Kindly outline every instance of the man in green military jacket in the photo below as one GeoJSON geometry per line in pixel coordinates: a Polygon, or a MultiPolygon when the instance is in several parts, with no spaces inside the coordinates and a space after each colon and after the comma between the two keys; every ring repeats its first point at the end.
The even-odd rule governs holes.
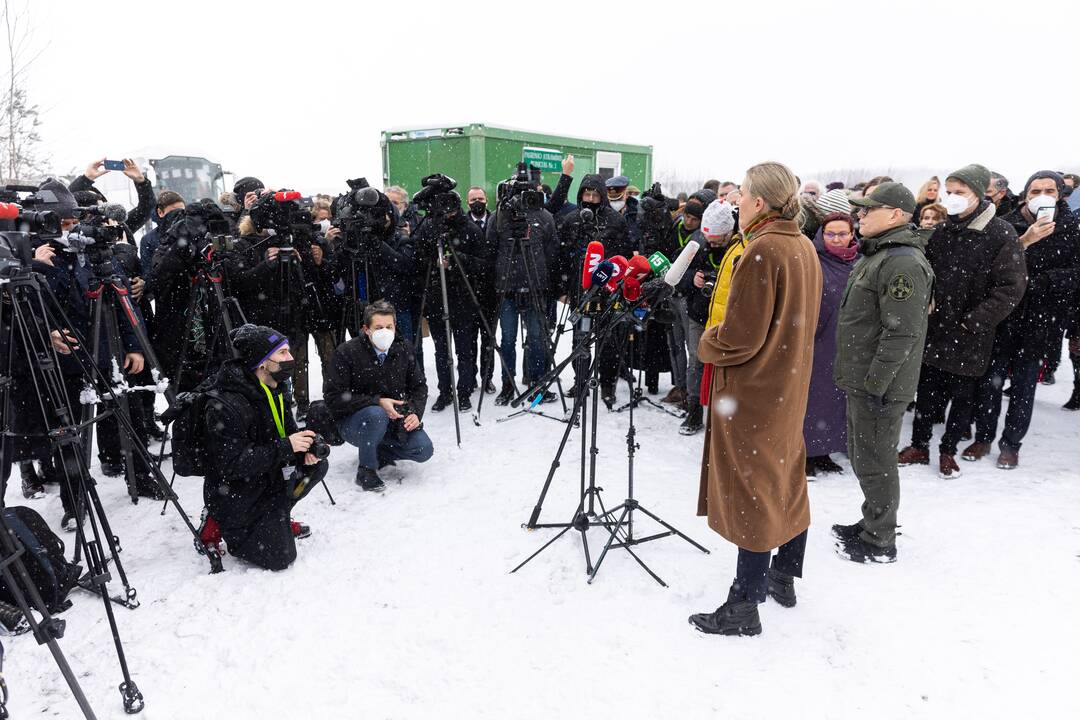
{"type": "Polygon", "coordinates": [[[900,183],[882,183],[866,198],[851,200],[859,209],[862,257],[851,272],[839,312],[834,380],[847,394],[848,454],[865,496],[862,520],[852,525],[833,525],[839,556],[858,562],[893,562],[896,558],[895,534],[899,499],[899,479],[896,450],[905,409],[914,397],[918,383],[934,275],[924,253],[925,238],[910,225],[916,202],[911,192],[900,183]]]}

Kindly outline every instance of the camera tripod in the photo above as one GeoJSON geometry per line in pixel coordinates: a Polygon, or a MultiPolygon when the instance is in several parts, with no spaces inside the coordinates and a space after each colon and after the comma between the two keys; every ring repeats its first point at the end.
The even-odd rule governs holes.
{"type": "MultiPolygon", "coordinates": [[[[96,716],[57,641],[64,636],[66,621],[52,616],[40,595],[21,558],[27,552],[0,512],[0,573],[19,610],[30,626],[30,631],[38,645],[47,645],[59,670],[86,720],[96,720],[96,716]],[[32,610],[37,612],[41,619],[37,620],[32,610]]],[[[6,709],[0,704],[0,717],[7,717],[6,709]]],[[[8,378],[2,378],[3,382],[8,382],[8,378]]]]}
{"type": "MultiPolygon", "coordinates": [[[[97,366],[57,300],[26,265],[13,271],[9,268],[5,277],[11,309],[10,328],[8,336],[8,376],[12,376],[17,354],[22,359],[21,374],[34,393],[45,432],[34,437],[47,438],[53,447],[57,470],[62,474],[60,481],[70,500],[75,520],[75,559],[85,555],[88,570],[79,586],[100,597],[106,613],[123,679],[120,688],[125,712],[136,713],[144,707],[144,699],[131,677],[112,606],[114,602],[132,609],[138,606],[137,593],[130,583],[119,559],[120,545],[109,523],[91,475],[81,436],[93,424],[110,415],[114,417],[130,440],[135,434],[129,418],[120,405],[107,377],[97,366]],[[90,381],[98,393],[106,395],[109,409],[84,423],[75,424],[72,400],[61,372],[56,348],[52,344],[50,328],[67,329],[78,343],[68,350],[78,365],[83,378],[90,381]],[[126,591],[121,599],[110,597],[107,587],[114,569],[126,591]]],[[[191,533],[198,540],[198,533],[157,470],[144,446],[131,442],[140,460],[149,467],[160,488],[167,494],[191,533]]],[[[205,547],[213,572],[221,571],[221,562],[216,549],[205,547]]],[[[4,389],[3,405],[7,407],[9,402],[4,389]]],[[[5,427],[5,437],[11,432],[5,427]]]]}
{"type": "MultiPolygon", "coordinates": [[[[589,583],[594,580],[604,559],[612,548],[624,548],[644,570],[663,587],[667,584],[632,550],[634,546],[673,535],[677,536],[703,552],[708,550],[644,507],[633,497],[634,459],[638,446],[631,405],[627,438],[628,472],[628,498],[610,511],[605,508],[599,494],[603,489],[596,486],[596,476],[599,351],[597,351],[588,374],[593,409],[589,467],[589,485],[585,487],[585,433],[584,410],[582,419],[581,496],[575,513],[570,523],[538,524],[537,520],[571,430],[570,425],[564,433],[538,500],[526,528],[557,527],[562,530],[510,572],[515,572],[536,557],[571,529],[581,534],[589,583]],[[593,526],[602,527],[609,532],[608,540],[594,566],[591,560],[586,531],[593,526]],[[662,526],[666,531],[639,538],[633,536],[634,511],[639,511],[662,526]],[[594,501],[600,505],[601,515],[594,515],[594,501]]],[[[631,356],[635,347],[635,335],[641,331],[634,316],[635,303],[628,303],[615,315],[611,314],[612,305],[597,318],[567,359],[551,372],[557,373],[570,362],[588,356],[590,345],[600,346],[626,318],[632,323],[629,338],[631,356]]],[[[578,387],[575,397],[575,415],[585,395],[583,387],[578,387]]],[[[545,376],[543,382],[550,384],[551,378],[545,376]]],[[[631,395],[635,390],[630,380],[631,395]]],[[[638,385],[642,379],[639,370],[638,385]]]]}

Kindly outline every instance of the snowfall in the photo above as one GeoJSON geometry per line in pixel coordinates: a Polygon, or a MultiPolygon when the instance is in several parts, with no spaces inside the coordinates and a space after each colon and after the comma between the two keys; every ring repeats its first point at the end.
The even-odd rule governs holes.
{"type": "MultiPolygon", "coordinates": [[[[722,604],[734,572],[736,550],[695,516],[703,435],[680,437],[677,419],[650,406],[635,410],[638,443],[634,492],[643,505],[710,550],[706,555],[675,536],[635,547],[637,555],[669,585],[658,585],[625,550],[613,550],[589,585],[579,534],[569,532],[515,574],[509,571],[555,535],[556,529],[525,530],[566,425],[538,416],[496,421],[509,413],[485,397],[480,427],[462,415],[460,448],[455,445],[452,412],[427,413],[423,421],[437,448],[431,462],[386,468],[386,493],[363,493],[353,482],[357,456],[349,446],[334,448],[327,484],[338,504],[318,489],[295,508],[294,517],[312,525],[313,535],[298,542],[298,560],[286,572],[266,572],[227,556],[225,573],[211,575],[175,511],[145,500],[132,506],[119,479],[104,478],[99,488],[141,608],[114,607],[130,670],[146,701],[143,718],[297,718],[679,718],[1080,718],[1075,659],[1080,640],[1076,599],[1080,594],[1080,415],[1060,409],[1072,389],[1067,359],[1057,385],[1039,387],[1033,423],[1017,471],[998,471],[990,458],[962,465],[963,477],[942,481],[931,467],[903,468],[897,564],[861,566],[837,558],[828,528],[858,520],[862,494],[845,458],[837,457],[846,472],[809,482],[812,522],[797,607],[786,610],[770,600],[760,608],[764,634],[749,639],[699,635],[686,618],[722,604]]],[[[99,718],[122,718],[121,676],[101,600],[76,589],[60,645],[99,718]]],[[[2,638],[12,717],[82,717],[47,649],[26,635],[2,638]]],[[[598,481],[607,508],[627,497],[627,414],[600,409],[598,481]]],[[[544,503],[540,522],[567,522],[579,503],[580,435],[575,428],[544,503]]],[[[40,501],[23,501],[14,481],[7,501],[32,505],[58,530],[62,509],[55,491],[40,501]]],[[[176,485],[183,507],[197,521],[201,505],[201,479],[179,478],[176,485]]],[[[595,560],[608,534],[594,527],[587,536],[595,560]]],[[[640,537],[660,530],[640,515],[634,531],[640,537]]],[[[425,340],[429,385],[434,395],[433,347],[425,340]]],[[[313,363],[313,396],[322,384],[313,363]]],[[[540,407],[561,415],[557,403],[540,407]]],[[[910,438],[910,414],[901,440],[910,438]]]]}

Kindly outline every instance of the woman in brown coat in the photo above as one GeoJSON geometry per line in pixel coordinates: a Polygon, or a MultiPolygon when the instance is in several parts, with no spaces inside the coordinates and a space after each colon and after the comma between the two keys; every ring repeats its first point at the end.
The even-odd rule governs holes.
{"type": "Polygon", "coordinates": [[[724,323],[705,331],[698,346],[699,359],[713,372],[697,514],[708,516],[709,527],[739,547],[736,576],[725,603],[714,612],[690,616],[690,622],[702,632],[731,635],[757,635],[761,630],[757,607],[769,594],[788,608],[795,604],[794,577],[800,577],[810,516],[806,482],[803,432],[823,278],[814,246],[800,231],[797,178],[785,165],[765,162],[748,170],[739,205],[739,224],[748,245],[733,274],[724,323]],[[770,570],[769,560],[776,547],[780,549],[770,570]]]}

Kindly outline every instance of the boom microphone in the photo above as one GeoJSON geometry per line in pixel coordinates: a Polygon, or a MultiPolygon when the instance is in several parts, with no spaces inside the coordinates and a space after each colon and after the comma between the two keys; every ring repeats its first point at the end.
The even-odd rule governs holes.
{"type": "Polygon", "coordinates": [[[18,219],[21,211],[21,206],[14,203],[0,203],[0,220],[13,220],[18,219]]]}
{"type": "Polygon", "coordinates": [[[673,287],[679,283],[686,271],[692,259],[700,247],[698,242],[691,240],[687,244],[674,262],[664,275],[664,282],[673,287]]]}
{"type": "Polygon", "coordinates": [[[107,219],[115,221],[118,223],[124,223],[127,218],[127,211],[123,206],[115,203],[109,203],[101,206],[101,214],[107,219]]]}
{"type": "Polygon", "coordinates": [[[590,289],[592,282],[592,275],[604,258],[604,247],[602,243],[594,240],[588,244],[582,268],[582,288],[586,290],[590,289]]]}
{"type": "Polygon", "coordinates": [[[274,193],[273,197],[275,201],[279,203],[296,200],[300,200],[302,196],[299,191],[279,191],[274,193]]]}

